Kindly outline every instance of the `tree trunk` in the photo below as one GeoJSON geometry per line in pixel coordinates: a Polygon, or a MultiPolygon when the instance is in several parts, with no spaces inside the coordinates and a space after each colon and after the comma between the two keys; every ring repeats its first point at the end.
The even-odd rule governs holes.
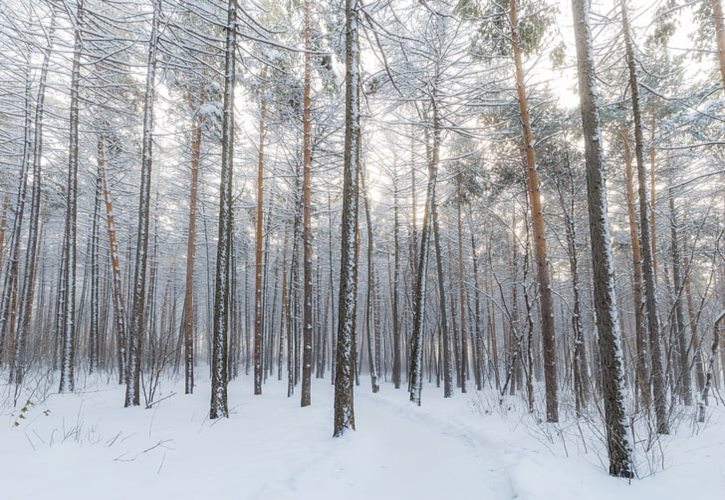
{"type": "Polygon", "coordinates": [[[675,337],[677,344],[679,363],[679,368],[675,386],[685,405],[692,406],[692,385],[688,352],[688,341],[684,321],[684,316],[682,296],[684,291],[683,284],[682,268],[680,256],[678,230],[674,196],[670,187],[669,198],[670,222],[672,253],[672,269],[674,290],[675,328],[675,337]]]}
{"type": "Polygon", "coordinates": [[[258,160],[257,191],[256,226],[255,237],[255,318],[254,341],[254,395],[262,395],[263,362],[262,357],[263,353],[264,313],[264,288],[263,277],[265,270],[264,235],[264,207],[263,203],[264,189],[264,168],[265,162],[264,151],[266,102],[262,96],[260,106],[258,160]]]}
{"type": "Polygon", "coordinates": [[[481,390],[483,386],[485,369],[484,350],[484,343],[482,323],[482,316],[479,279],[477,247],[476,239],[472,221],[469,210],[468,215],[469,229],[471,245],[471,255],[473,274],[474,312],[475,337],[474,341],[476,364],[476,389],[481,390]]]}
{"type": "Polygon", "coordinates": [[[436,106],[433,106],[433,143],[431,149],[431,155],[428,161],[428,180],[421,232],[420,245],[418,249],[418,263],[414,280],[413,315],[413,328],[411,336],[411,345],[409,379],[410,400],[420,406],[423,379],[424,329],[427,290],[426,289],[426,277],[428,261],[431,218],[435,201],[435,193],[440,150],[440,127],[435,125],[438,119],[436,106]]]}
{"type": "Polygon", "coordinates": [[[534,247],[537,269],[537,276],[539,288],[542,334],[544,358],[544,370],[546,393],[546,417],[548,422],[558,422],[558,408],[555,330],[553,311],[553,301],[547,259],[544,220],[534,146],[524,79],[524,75],[517,9],[518,0],[510,0],[510,8],[511,38],[514,57],[518,98],[526,160],[529,194],[531,202],[532,230],[535,242],[534,247]]]}
{"type": "Polygon", "coordinates": [[[302,407],[309,406],[311,402],[311,386],[313,346],[313,291],[312,260],[313,256],[312,241],[311,200],[312,131],[311,116],[312,111],[311,94],[311,53],[312,49],[310,35],[310,0],[304,0],[303,8],[304,20],[304,41],[305,47],[303,85],[303,348],[301,402],[302,407]]]}
{"type": "Polygon", "coordinates": [[[639,186],[640,226],[644,285],[645,283],[645,301],[650,344],[651,360],[651,371],[656,419],[657,432],[666,435],[669,431],[669,425],[667,421],[666,394],[662,361],[660,328],[657,312],[656,281],[653,260],[653,254],[650,206],[648,201],[646,167],[644,161],[642,127],[642,121],[639,98],[639,86],[630,27],[625,2],[621,0],[626,55],[629,72],[635,135],[635,155],[637,166],[639,186]]]}
{"type": "MultiPolygon", "coordinates": [[[[443,267],[443,260],[438,215],[438,209],[437,202],[435,198],[435,191],[432,191],[431,212],[434,240],[434,244],[436,255],[436,265],[439,297],[440,301],[439,320],[442,342],[442,360],[444,391],[444,397],[447,398],[453,396],[453,375],[451,337],[449,329],[447,314],[445,286],[445,279],[443,267]]],[[[440,134],[437,110],[434,102],[433,109],[433,125],[434,129],[433,133],[434,137],[439,138],[440,134]]],[[[437,169],[439,154],[438,150],[441,139],[434,139],[434,149],[432,162],[436,163],[435,169],[437,169]]],[[[426,279],[422,275],[420,279],[426,279]]]]}
{"type": "Polygon", "coordinates": [[[698,403],[698,423],[704,423],[705,419],[705,409],[708,404],[708,396],[714,375],[714,364],[719,343],[720,330],[720,326],[725,320],[725,311],[723,311],[716,319],[714,323],[712,343],[707,365],[705,385],[700,395],[700,399],[698,403]]]}
{"type": "Polygon", "coordinates": [[[466,393],[466,382],[468,375],[468,333],[466,327],[466,295],[464,273],[463,244],[462,213],[462,204],[461,199],[462,195],[461,176],[457,176],[456,188],[457,192],[456,197],[457,226],[458,248],[458,258],[460,319],[461,345],[461,389],[462,393],[466,393]]]}
{"type": "MultiPolygon", "coordinates": [[[[685,289],[687,301],[689,322],[689,327],[691,336],[691,340],[690,344],[694,347],[694,354],[693,354],[696,377],[697,390],[700,394],[704,388],[705,378],[701,340],[698,334],[699,312],[695,310],[695,307],[691,290],[691,277],[689,272],[685,277],[685,289]]],[[[685,268],[689,268],[691,262],[689,257],[685,262],[685,268]]],[[[685,244],[685,253],[687,253],[687,245],[685,244]]],[[[684,238],[685,242],[688,240],[684,238]]]]}
{"type": "Polygon", "coordinates": [[[9,207],[10,195],[6,193],[3,197],[2,210],[0,217],[0,269],[2,269],[4,264],[5,250],[5,239],[7,228],[7,218],[9,207]]]}
{"type": "Polygon", "coordinates": [[[345,62],[346,74],[344,162],[341,243],[341,261],[336,363],[334,399],[334,436],[338,437],[355,428],[353,393],[354,387],[357,278],[358,167],[360,133],[359,78],[358,11],[360,7],[357,0],[345,0],[345,39],[346,45],[345,62]]]}
{"type": "MultiPolygon", "coordinates": [[[[200,81],[191,134],[191,147],[189,201],[189,212],[187,237],[184,303],[182,307],[182,320],[184,351],[185,394],[192,394],[194,387],[194,327],[195,321],[194,306],[194,269],[196,249],[195,245],[196,237],[196,216],[198,197],[199,171],[201,157],[203,117],[198,108],[205,102],[205,83],[200,81]]],[[[193,98],[189,97],[189,103],[194,103],[193,98]]]]}
{"type": "Polygon", "coordinates": [[[233,206],[232,192],[234,148],[234,98],[237,31],[237,0],[229,0],[227,23],[225,27],[225,59],[222,132],[222,156],[220,180],[220,201],[215,281],[212,341],[212,373],[210,419],[228,417],[227,388],[228,375],[227,371],[228,353],[227,345],[228,333],[228,322],[230,254],[231,249],[233,206]]]}
{"type": "Polygon", "coordinates": [[[32,105],[30,65],[29,60],[26,68],[25,81],[23,143],[17,198],[14,210],[15,215],[9,243],[10,248],[3,280],[2,297],[2,303],[0,309],[0,365],[3,361],[4,349],[6,340],[10,346],[14,338],[18,287],[18,279],[20,255],[20,243],[22,232],[27,194],[28,176],[32,141],[31,137],[32,115],[32,105]]]}
{"type": "Polygon", "coordinates": [[[367,189],[365,172],[361,169],[360,174],[360,188],[363,194],[364,210],[366,223],[367,239],[367,258],[366,325],[369,365],[371,381],[371,388],[373,393],[379,392],[379,368],[377,356],[375,354],[379,348],[377,340],[378,336],[376,303],[375,292],[374,251],[374,242],[371,212],[369,198],[367,189]]]}
{"type": "Polygon", "coordinates": [[[394,184],[394,254],[393,258],[394,262],[392,289],[392,311],[393,341],[393,348],[392,377],[394,386],[396,389],[400,388],[401,382],[401,322],[399,316],[399,307],[398,303],[399,295],[400,265],[400,241],[399,200],[397,176],[393,178],[394,184]]]}
{"type": "MultiPolygon", "coordinates": [[[[30,220],[25,260],[25,268],[21,291],[18,327],[15,339],[15,348],[13,366],[11,377],[18,385],[22,384],[24,376],[26,361],[26,349],[27,337],[30,330],[34,299],[37,258],[39,247],[40,215],[42,179],[43,129],[45,107],[44,106],[48,73],[56,23],[55,17],[53,17],[47,35],[47,43],[41,68],[35,114],[33,154],[33,182],[31,196],[31,205],[30,220]]],[[[55,10],[51,7],[51,13],[55,10]]]]}
{"type": "Polygon", "coordinates": [[[142,346],[145,325],[146,277],[149,229],[154,115],[155,77],[157,61],[157,54],[159,38],[161,0],[154,0],[152,26],[147,65],[146,88],[144,107],[142,159],[136,250],[133,284],[131,325],[129,333],[125,406],[139,406],[139,398],[142,346]]]}
{"type": "Polygon", "coordinates": [[[642,406],[646,411],[650,406],[650,377],[648,365],[649,349],[649,342],[646,334],[643,314],[642,291],[642,264],[640,244],[636,214],[636,205],[633,179],[632,158],[631,150],[629,143],[628,133],[622,134],[625,169],[626,198],[632,254],[633,277],[632,278],[633,298],[635,317],[636,347],[636,380],[642,406]]]}
{"type": "Polygon", "coordinates": [[[654,143],[656,136],[656,116],[654,112],[651,119],[650,136],[650,176],[649,180],[650,198],[650,214],[651,220],[650,224],[651,230],[652,254],[652,259],[655,283],[656,283],[658,274],[657,245],[657,235],[656,214],[655,210],[656,206],[656,149],[654,143]]]}
{"type": "Polygon", "coordinates": [[[90,270],[91,276],[90,319],[90,324],[88,337],[89,347],[89,373],[93,373],[98,367],[98,363],[100,343],[100,330],[99,326],[100,308],[100,268],[99,264],[100,250],[100,245],[99,228],[102,193],[100,176],[97,171],[96,182],[96,186],[90,243],[90,270]]]}
{"type": "Polygon", "coordinates": [[[595,88],[596,79],[593,64],[591,33],[589,25],[589,2],[585,0],[572,0],[572,7],[576,40],[580,105],[585,145],[585,151],[594,291],[594,299],[599,337],[599,351],[604,404],[607,445],[610,476],[633,478],[632,446],[627,428],[624,385],[624,371],[614,281],[614,273],[607,210],[605,171],[603,159],[598,101],[595,88]]]}
{"type": "Polygon", "coordinates": [[[575,399],[575,410],[577,418],[581,417],[589,396],[587,363],[586,358],[586,348],[582,320],[581,316],[582,312],[578,257],[576,245],[576,227],[574,221],[574,199],[576,188],[568,158],[566,158],[569,178],[569,195],[570,199],[568,208],[561,189],[559,189],[560,204],[564,215],[564,221],[570,270],[572,282],[573,302],[573,311],[571,322],[574,339],[574,351],[572,365],[575,399]]]}
{"type": "Polygon", "coordinates": [[[101,132],[98,137],[98,149],[97,154],[99,175],[101,179],[101,187],[103,194],[108,235],[112,277],[111,282],[111,288],[114,312],[114,319],[116,330],[116,351],[118,370],[119,384],[123,384],[126,379],[127,368],[126,364],[127,342],[126,311],[124,299],[120,259],[113,207],[107,179],[105,148],[106,138],[105,133],[101,132]]]}
{"type": "Polygon", "coordinates": [[[65,264],[63,278],[63,306],[61,316],[61,337],[62,341],[61,356],[61,367],[59,392],[74,391],[74,370],[76,323],[76,310],[75,306],[76,294],[77,232],[77,216],[79,145],[79,94],[82,44],[81,35],[84,12],[84,0],[78,1],[74,30],[74,50],[70,89],[71,90],[70,111],[69,151],[65,224],[65,264]]]}

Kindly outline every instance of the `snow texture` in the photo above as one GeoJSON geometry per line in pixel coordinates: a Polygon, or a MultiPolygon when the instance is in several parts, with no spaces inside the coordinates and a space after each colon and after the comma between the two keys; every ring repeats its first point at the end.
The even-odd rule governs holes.
{"type": "MultiPolygon", "coordinates": [[[[148,409],[120,407],[123,387],[78,383],[75,394],[56,394],[28,408],[24,419],[18,420],[19,410],[2,407],[0,425],[0,477],[3,499],[112,500],[129,499],[234,499],[359,500],[381,499],[422,500],[446,498],[488,500],[522,499],[529,500],[671,500],[687,498],[720,499],[725,486],[725,411],[719,405],[708,408],[709,422],[695,434],[689,424],[681,425],[676,435],[664,437],[665,471],[630,482],[608,476],[600,458],[606,458],[595,437],[588,438],[586,453],[575,424],[536,424],[519,409],[487,411],[486,393],[473,393],[444,400],[440,391],[431,391],[422,408],[408,402],[404,391],[385,385],[377,395],[358,390],[356,412],[358,431],[332,439],[332,393],[327,382],[313,380],[316,404],[301,410],[297,398],[286,398],[285,382],[268,383],[263,396],[253,396],[251,378],[230,382],[230,419],[208,420],[209,382],[201,383],[193,395],[183,396],[183,380],[175,390],[176,394],[148,409]]],[[[595,432],[582,425],[585,437],[595,432]]]]}

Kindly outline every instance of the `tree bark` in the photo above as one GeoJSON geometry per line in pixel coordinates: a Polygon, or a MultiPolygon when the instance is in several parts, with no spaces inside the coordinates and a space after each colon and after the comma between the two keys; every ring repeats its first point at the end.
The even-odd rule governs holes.
{"type": "Polygon", "coordinates": [[[585,0],[572,0],[572,8],[576,41],[580,103],[585,144],[585,151],[593,275],[594,298],[599,336],[599,351],[605,416],[606,434],[610,476],[633,478],[632,445],[627,428],[624,392],[624,370],[615,291],[613,263],[607,211],[606,185],[598,102],[595,87],[596,80],[593,59],[591,35],[589,24],[589,2],[585,0]]]}
{"type": "Polygon", "coordinates": [[[374,241],[371,211],[370,208],[369,195],[367,188],[365,172],[361,168],[360,175],[360,185],[363,195],[364,211],[365,215],[367,238],[367,279],[366,302],[366,328],[371,387],[373,393],[379,392],[379,369],[378,358],[375,353],[378,351],[379,346],[377,341],[379,332],[377,320],[378,312],[376,309],[376,282],[374,266],[374,241]]]}
{"type": "Polygon", "coordinates": [[[309,406],[311,402],[311,388],[313,345],[313,284],[312,261],[313,257],[312,238],[311,203],[312,132],[311,68],[310,0],[304,0],[303,8],[304,24],[304,41],[305,47],[303,85],[303,348],[301,402],[302,407],[309,406]]]}
{"type": "Polygon", "coordinates": [[[644,160],[644,146],[642,120],[640,107],[638,78],[630,27],[625,2],[621,0],[626,56],[629,73],[635,136],[635,154],[639,184],[640,226],[646,311],[649,334],[651,359],[651,371],[656,419],[657,432],[663,434],[669,433],[669,425],[667,421],[666,394],[662,361],[661,338],[659,321],[657,313],[656,281],[654,268],[651,223],[651,214],[648,200],[646,168],[644,160]]]}
{"type": "MultiPolygon", "coordinates": [[[[192,394],[194,387],[194,327],[195,321],[194,306],[194,270],[196,250],[196,216],[198,197],[199,171],[201,155],[203,117],[198,108],[205,102],[205,83],[200,81],[194,115],[191,136],[190,182],[189,191],[189,212],[187,236],[184,301],[182,308],[182,320],[184,355],[185,394],[192,394]]],[[[191,96],[188,102],[193,103],[191,96]]]]}
{"type": "Polygon", "coordinates": [[[541,200],[540,184],[537,170],[533,135],[531,127],[525,84],[517,7],[518,0],[510,0],[509,18],[511,25],[511,39],[514,57],[518,99],[523,136],[528,180],[528,187],[531,204],[532,230],[535,242],[534,247],[537,269],[541,318],[541,328],[544,358],[544,373],[546,392],[546,418],[548,422],[558,422],[558,400],[555,330],[552,294],[547,259],[544,218],[541,200]]]}
{"type": "MultiPolygon", "coordinates": [[[[428,161],[428,180],[421,232],[420,245],[417,252],[418,262],[414,283],[413,312],[413,328],[411,336],[411,345],[409,379],[410,400],[420,406],[423,378],[424,330],[426,299],[426,277],[428,261],[431,219],[435,200],[435,193],[440,150],[440,128],[433,125],[433,138],[430,157],[428,161]]],[[[438,120],[437,113],[437,108],[433,106],[433,119],[434,123],[438,120]]]]}
{"type": "Polygon", "coordinates": [[[392,302],[393,346],[392,378],[395,389],[400,388],[401,382],[401,322],[399,316],[399,308],[398,301],[399,297],[400,265],[400,232],[399,209],[399,199],[397,175],[394,180],[394,250],[393,263],[392,302]]]}
{"type": "MultiPolygon", "coordinates": [[[[47,35],[47,45],[45,49],[41,69],[35,113],[33,155],[33,182],[31,194],[31,206],[28,236],[25,259],[25,267],[19,307],[19,318],[15,342],[15,348],[13,366],[11,377],[18,385],[22,384],[25,370],[27,337],[31,326],[35,287],[35,279],[37,268],[37,258],[39,247],[41,193],[42,185],[43,124],[44,120],[46,87],[56,22],[53,16],[47,35]]],[[[51,12],[55,13],[52,5],[51,12]]]]}
{"type": "Polygon", "coordinates": [[[459,288],[460,323],[461,341],[461,369],[461,389],[462,393],[466,393],[466,383],[468,375],[468,333],[466,327],[466,294],[464,272],[463,243],[462,212],[462,184],[460,174],[457,176],[456,189],[457,237],[458,237],[458,260],[459,288]]]}
{"type": "Polygon", "coordinates": [[[632,254],[632,264],[633,270],[632,283],[635,318],[636,350],[636,380],[642,407],[646,410],[650,407],[651,401],[650,376],[648,364],[649,350],[649,341],[647,337],[643,315],[642,288],[642,260],[636,213],[636,206],[632,164],[632,156],[627,132],[622,134],[625,169],[626,198],[632,254]]]}
{"type": "Polygon", "coordinates": [[[690,365],[688,351],[688,340],[684,323],[683,298],[683,286],[682,265],[680,257],[677,217],[673,192],[670,187],[669,198],[670,220],[672,255],[672,269],[674,290],[675,328],[675,337],[677,344],[679,367],[675,386],[685,405],[692,406],[692,384],[690,372],[690,365]]]}
{"type": "Polygon", "coordinates": [[[59,392],[74,391],[74,383],[76,319],[76,275],[77,253],[77,217],[79,142],[79,96],[82,42],[81,35],[81,27],[83,23],[84,9],[84,1],[80,0],[77,5],[77,9],[74,24],[74,50],[70,88],[71,92],[70,109],[69,153],[66,201],[65,230],[65,264],[63,278],[63,302],[61,316],[61,337],[62,341],[61,356],[61,367],[59,392]]]}
{"type": "Polygon", "coordinates": [[[112,277],[111,286],[116,334],[116,350],[119,384],[125,384],[127,368],[126,364],[127,348],[127,336],[126,313],[117,236],[116,237],[115,217],[107,177],[105,147],[107,139],[105,133],[101,132],[98,137],[98,150],[97,154],[99,175],[101,180],[107,226],[112,277]]]}
{"type": "MultiPolygon", "coordinates": [[[[434,244],[436,255],[436,264],[439,298],[440,302],[439,315],[439,323],[441,332],[442,344],[442,362],[444,389],[444,397],[449,399],[453,394],[453,367],[451,357],[452,353],[451,338],[447,315],[445,277],[443,267],[443,261],[438,214],[438,208],[434,190],[432,194],[431,208],[431,212],[434,240],[434,244]]],[[[434,103],[433,125],[434,129],[433,133],[434,137],[440,137],[439,124],[436,105],[434,103]]],[[[439,156],[438,147],[439,149],[440,139],[434,139],[434,149],[432,162],[435,161],[436,165],[434,168],[437,170],[437,165],[439,156]]],[[[426,279],[422,275],[420,279],[426,279]]]]}
{"type": "Polygon", "coordinates": [[[233,199],[232,200],[234,145],[234,99],[237,34],[237,0],[229,0],[227,23],[225,27],[225,61],[222,129],[222,154],[220,184],[220,200],[214,299],[212,343],[212,373],[210,419],[228,417],[227,389],[228,375],[227,367],[228,359],[227,345],[229,316],[228,312],[229,298],[229,285],[230,257],[232,235],[233,199]]]}
{"type": "Polygon", "coordinates": [[[358,0],[345,0],[345,68],[346,73],[344,162],[343,171],[343,196],[341,242],[341,260],[338,325],[334,399],[334,429],[333,436],[338,437],[355,428],[353,393],[355,372],[355,345],[357,282],[358,170],[360,132],[359,79],[358,11],[360,7],[358,0]]]}
{"type": "Polygon", "coordinates": [[[262,395],[263,362],[262,358],[263,352],[264,316],[264,288],[263,277],[265,270],[264,231],[264,170],[265,160],[264,153],[266,102],[262,96],[260,106],[259,129],[258,162],[256,223],[255,238],[255,293],[254,366],[254,395],[262,395]]]}

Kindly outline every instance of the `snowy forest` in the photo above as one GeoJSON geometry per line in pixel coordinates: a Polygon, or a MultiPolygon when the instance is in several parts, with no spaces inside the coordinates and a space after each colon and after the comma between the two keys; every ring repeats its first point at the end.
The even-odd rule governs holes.
{"type": "Polygon", "coordinates": [[[429,499],[681,499],[687,495],[712,500],[725,495],[725,17],[720,0],[0,0],[0,499],[58,498],[429,499]]]}

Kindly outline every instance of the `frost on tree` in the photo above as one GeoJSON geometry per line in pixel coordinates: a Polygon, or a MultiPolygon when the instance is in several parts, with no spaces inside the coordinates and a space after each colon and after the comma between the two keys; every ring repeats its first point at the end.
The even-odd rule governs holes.
{"type": "Polygon", "coordinates": [[[145,318],[147,271],[151,186],[154,115],[155,77],[156,73],[161,11],[161,0],[154,0],[150,40],[148,51],[143,119],[142,158],[137,230],[135,266],[132,287],[133,285],[131,320],[128,342],[128,353],[126,373],[126,386],[125,407],[138,406],[140,402],[140,386],[142,355],[142,342],[146,323],[145,318]]]}
{"type": "Polygon", "coordinates": [[[580,103],[585,146],[589,216],[592,258],[594,297],[599,343],[602,394],[604,402],[607,448],[609,459],[609,473],[614,476],[630,478],[634,475],[631,437],[628,432],[628,427],[625,398],[623,357],[614,282],[614,273],[608,217],[599,110],[595,84],[596,80],[592,52],[588,0],[572,0],[572,6],[576,39],[580,103]]]}
{"type": "Polygon", "coordinates": [[[215,283],[214,298],[212,352],[212,377],[210,415],[211,419],[228,416],[227,390],[228,372],[228,364],[229,290],[230,260],[232,233],[232,170],[234,154],[234,100],[236,35],[237,29],[237,0],[230,0],[228,6],[228,16],[225,31],[226,36],[225,51],[223,109],[222,132],[222,158],[220,188],[220,200],[215,283]]]}
{"type": "Polygon", "coordinates": [[[334,398],[334,436],[341,436],[347,431],[355,429],[353,394],[355,367],[354,345],[356,325],[358,194],[358,168],[360,140],[359,75],[358,15],[359,5],[358,0],[345,0],[345,41],[346,45],[345,58],[345,135],[343,165],[343,200],[339,307],[334,398]]]}

